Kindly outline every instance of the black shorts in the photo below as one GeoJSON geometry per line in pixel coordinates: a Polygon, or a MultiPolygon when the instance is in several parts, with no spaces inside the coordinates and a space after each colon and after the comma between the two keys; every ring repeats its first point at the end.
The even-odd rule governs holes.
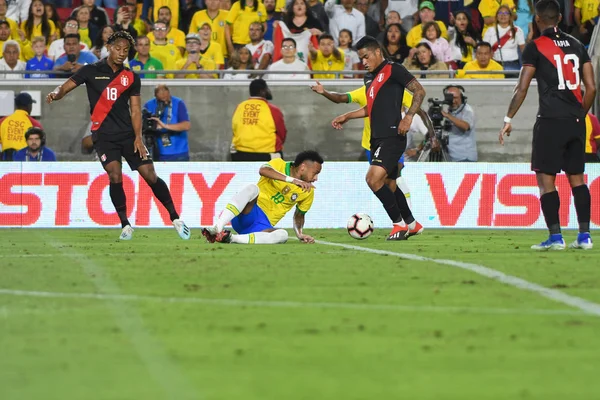
{"type": "Polygon", "coordinates": [[[532,147],[531,168],[533,171],[548,174],[557,174],[563,171],[569,174],[583,174],[585,166],[585,146],[586,130],[584,118],[568,118],[560,119],[538,118],[534,126],[532,147]]]}
{"type": "Polygon", "coordinates": [[[99,136],[94,143],[94,147],[103,166],[105,166],[113,161],[117,161],[121,163],[124,157],[132,170],[137,170],[142,165],[147,164],[151,164],[152,160],[150,154],[146,160],[144,160],[140,157],[140,154],[134,152],[134,144],[135,136],[133,135],[122,138],[124,137],[117,137],[113,138],[105,136],[99,136]]]}
{"type": "Polygon", "coordinates": [[[398,135],[394,136],[381,138],[371,138],[371,165],[382,166],[387,172],[387,178],[395,180],[398,176],[398,163],[406,148],[407,140],[406,136],[402,135],[398,135]]]}

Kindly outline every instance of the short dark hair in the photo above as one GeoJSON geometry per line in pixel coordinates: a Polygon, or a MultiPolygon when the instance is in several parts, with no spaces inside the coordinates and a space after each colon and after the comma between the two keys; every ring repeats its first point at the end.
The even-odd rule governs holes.
{"type": "Polygon", "coordinates": [[[297,43],[296,42],[293,38],[289,37],[290,38],[284,38],[282,41],[282,45],[283,47],[283,43],[287,41],[290,42],[292,42],[295,48],[297,47],[297,43]]]}
{"type": "Polygon", "coordinates": [[[357,51],[365,48],[371,50],[381,49],[381,47],[379,43],[374,37],[368,35],[363,37],[356,43],[356,49],[357,51]]]}
{"type": "Polygon", "coordinates": [[[0,25],[5,25],[10,28],[10,25],[8,21],[6,20],[0,20],[0,25]]]}
{"type": "Polygon", "coordinates": [[[110,45],[114,44],[117,40],[123,39],[129,42],[130,47],[134,47],[135,45],[135,41],[131,35],[126,31],[115,31],[108,39],[106,45],[110,45]]]}
{"type": "Polygon", "coordinates": [[[293,166],[298,166],[302,164],[303,162],[308,161],[316,162],[320,164],[324,164],[324,161],[320,154],[316,151],[312,150],[307,150],[300,152],[296,157],[294,163],[293,161],[293,166]]]}
{"type": "Polygon", "coordinates": [[[327,33],[324,33],[320,35],[318,39],[319,43],[322,40],[329,39],[333,41],[334,41],[334,39],[332,35],[327,33]]]}
{"type": "Polygon", "coordinates": [[[161,11],[159,10],[166,9],[167,9],[172,16],[172,12],[170,8],[171,7],[166,6],[162,6],[158,9],[158,13],[161,11]]]}
{"type": "Polygon", "coordinates": [[[268,89],[268,87],[267,83],[264,79],[258,78],[259,79],[255,79],[250,83],[249,88],[250,96],[252,97],[256,97],[260,96],[261,92],[262,91],[268,89]]]}
{"type": "Polygon", "coordinates": [[[491,51],[492,47],[490,43],[485,41],[480,41],[482,42],[478,42],[475,47],[474,50],[476,52],[478,48],[483,47],[488,47],[491,51]]]}
{"type": "Polygon", "coordinates": [[[560,13],[560,6],[557,0],[541,0],[536,3],[535,7],[536,15],[538,15],[542,21],[546,23],[555,24],[558,22],[560,13]]]}
{"type": "Polygon", "coordinates": [[[79,23],[78,20],[74,17],[70,17],[65,20],[65,25],[70,21],[76,22],[79,27],[79,23]]]}
{"type": "Polygon", "coordinates": [[[71,33],[73,34],[69,34],[65,35],[64,40],[65,41],[70,38],[76,38],[78,41],[79,43],[81,40],[81,38],[79,33],[71,33]]]}

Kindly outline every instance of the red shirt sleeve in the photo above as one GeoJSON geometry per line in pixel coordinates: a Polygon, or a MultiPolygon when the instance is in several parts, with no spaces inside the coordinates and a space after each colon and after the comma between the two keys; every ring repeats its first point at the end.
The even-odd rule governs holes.
{"type": "Polygon", "coordinates": [[[283,115],[280,109],[272,104],[268,103],[271,113],[273,117],[276,129],[276,140],[275,151],[281,151],[283,147],[283,144],[286,138],[287,130],[285,124],[283,115]]]}
{"type": "Polygon", "coordinates": [[[30,116],[28,116],[29,119],[33,126],[38,128],[43,129],[43,128],[40,122],[30,116]]]}

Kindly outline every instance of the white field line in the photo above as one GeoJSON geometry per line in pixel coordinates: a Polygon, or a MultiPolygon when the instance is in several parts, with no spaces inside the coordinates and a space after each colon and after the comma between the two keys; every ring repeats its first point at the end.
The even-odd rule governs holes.
{"type": "Polygon", "coordinates": [[[184,297],[163,297],[128,294],[80,293],[54,292],[5,289],[0,289],[0,295],[62,299],[84,299],[127,302],[151,302],[165,304],[192,304],[213,306],[236,307],[307,309],[341,309],[379,311],[388,311],[428,313],[458,313],[491,315],[495,314],[502,315],[566,315],[585,316],[585,312],[568,309],[563,310],[545,309],[510,309],[504,308],[428,306],[389,304],[343,303],[321,302],[279,301],[212,298],[184,297]]]}
{"type": "MultiPolygon", "coordinates": [[[[142,318],[135,308],[130,306],[123,302],[118,302],[108,297],[107,304],[121,330],[125,333],[154,380],[164,393],[164,398],[176,400],[183,399],[199,399],[198,395],[189,384],[175,363],[173,363],[163,346],[156,340],[152,336],[146,327],[142,318]]],[[[111,279],[101,266],[92,261],[83,254],[69,250],[62,243],[54,241],[46,236],[47,242],[60,252],[69,257],[82,267],[87,276],[95,285],[99,292],[107,293],[118,297],[121,291],[117,284],[111,279]]]]}
{"type": "Polygon", "coordinates": [[[438,264],[445,265],[466,270],[491,279],[522,290],[532,292],[549,299],[578,309],[587,314],[600,317],[600,304],[595,303],[575,296],[569,295],[558,290],[547,288],[538,284],[527,281],[481,265],[451,260],[430,258],[406,253],[401,253],[339,243],[322,241],[318,240],[317,243],[332,246],[336,246],[357,251],[369,252],[375,254],[392,256],[409,260],[431,262],[438,264]]]}
{"type": "MultiPolygon", "coordinates": [[[[136,257],[140,255],[147,256],[165,256],[165,252],[159,253],[153,252],[152,254],[139,249],[135,253],[127,252],[97,253],[86,253],[86,257],[109,257],[113,256],[122,257],[128,257],[126,256],[136,257]]],[[[65,257],[69,258],[71,257],[68,253],[56,254],[48,254],[41,253],[39,254],[0,254],[0,259],[23,258],[50,258],[65,257]]],[[[207,251],[195,252],[184,251],[183,256],[203,255],[207,255],[207,251]]],[[[326,251],[320,254],[346,254],[346,252],[342,250],[338,251],[326,251]]],[[[277,252],[281,255],[297,255],[297,252],[277,252]]]]}

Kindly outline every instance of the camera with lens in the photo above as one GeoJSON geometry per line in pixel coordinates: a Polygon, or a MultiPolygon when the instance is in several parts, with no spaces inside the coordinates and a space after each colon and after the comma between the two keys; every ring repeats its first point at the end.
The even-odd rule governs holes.
{"type": "Polygon", "coordinates": [[[426,139],[420,156],[418,161],[445,161],[448,159],[447,154],[447,146],[449,142],[449,131],[451,128],[451,122],[444,118],[442,111],[444,105],[452,106],[453,100],[453,94],[444,91],[444,99],[432,98],[428,98],[429,108],[427,113],[431,120],[433,128],[433,134],[429,134],[426,139]]]}
{"type": "MultiPolygon", "coordinates": [[[[156,161],[158,153],[156,146],[156,139],[158,135],[164,136],[168,136],[168,134],[164,134],[159,131],[157,121],[152,119],[153,118],[161,119],[167,106],[165,102],[158,101],[155,114],[146,109],[142,109],[142,133],[144,142],[150,154],[156,161]]],[[[163,138],[163,145],[165,141],[163,138]]],[[[170,139],[168,144],[170,146],[170,139]]]]}

